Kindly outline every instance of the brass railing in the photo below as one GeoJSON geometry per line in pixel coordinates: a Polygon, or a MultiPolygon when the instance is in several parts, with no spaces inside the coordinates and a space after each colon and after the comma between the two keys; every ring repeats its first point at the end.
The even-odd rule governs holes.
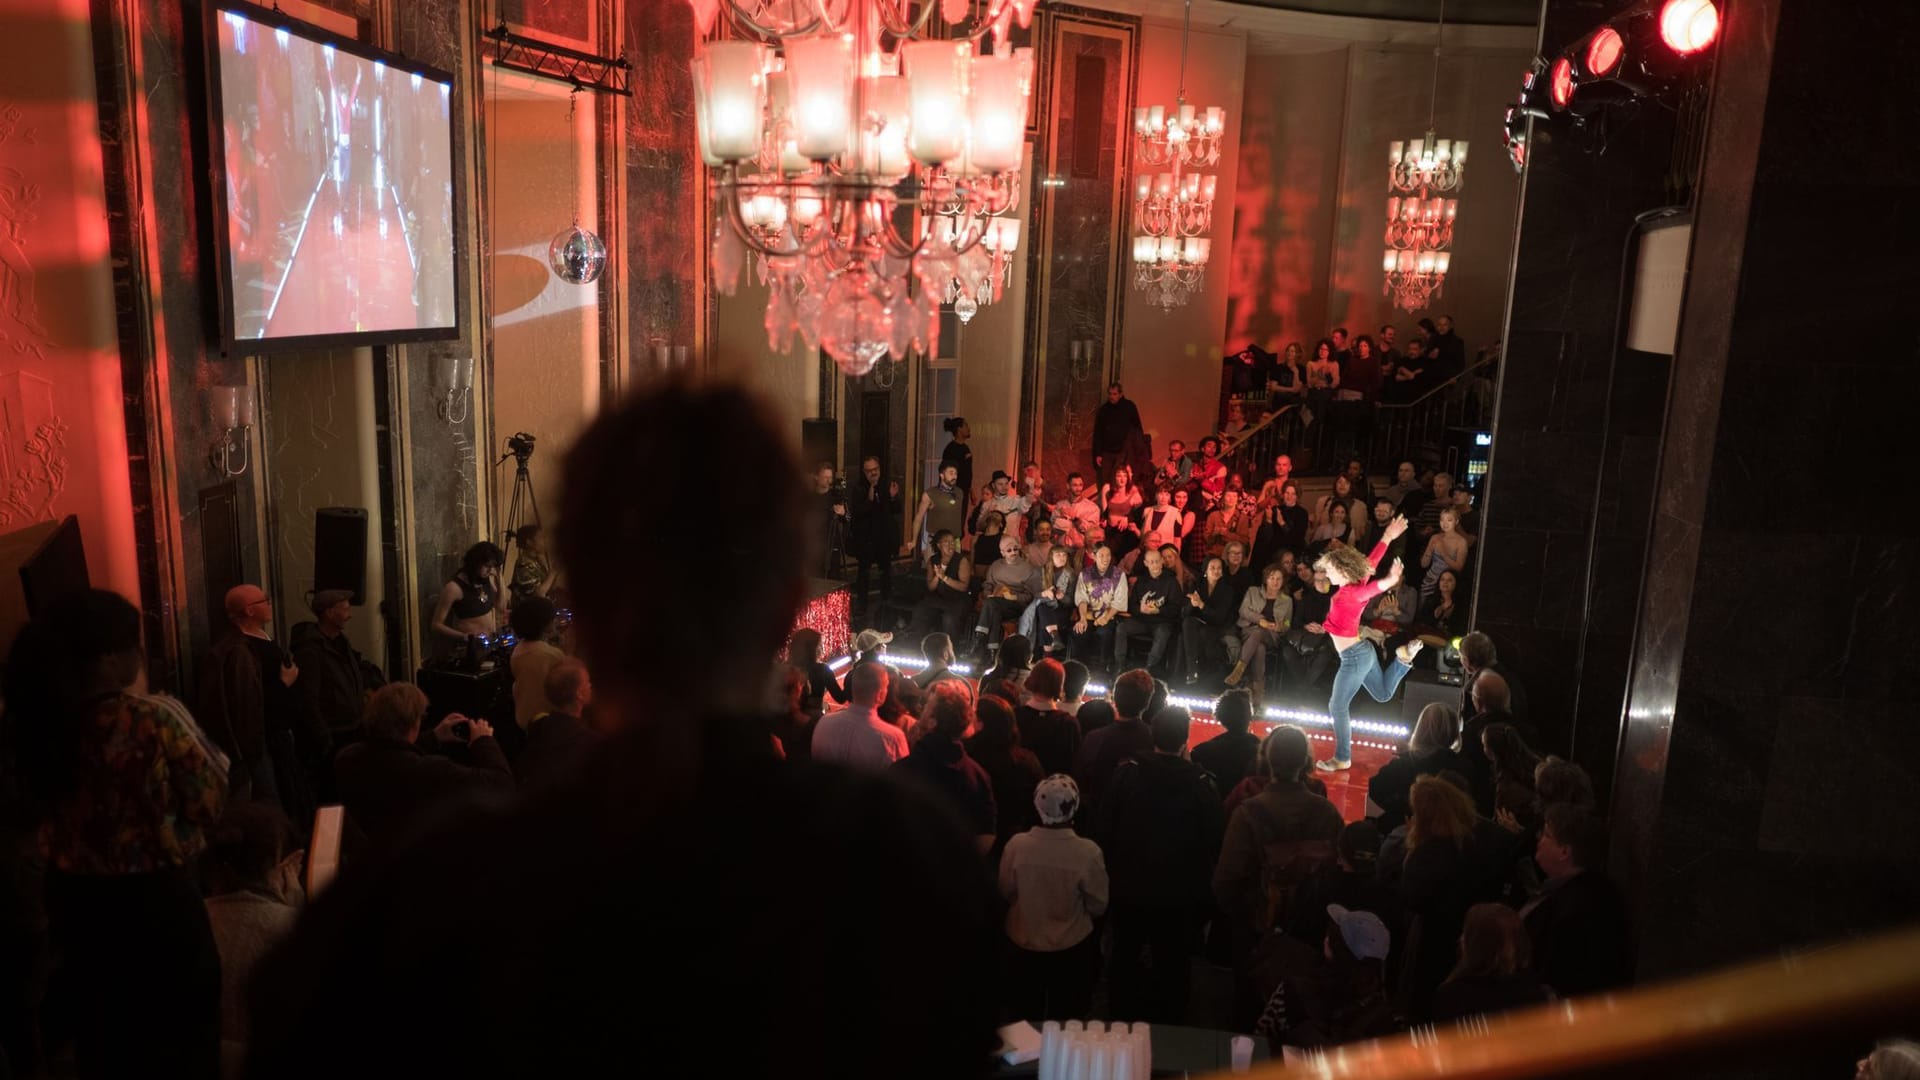
{"type": "Polygon", "coordinates": [[[1274,459],[1280,454],[1290,452],[1301,407],[1299,403],[1290,403],[1262,419],[1259,423],[1230,436],[1230,443],[1223,449],[1222,459],[1230,471],[1241,471],[1252,487],[1257,488],[1258,482],[1271,472],[1274,459]]]}
{"type": "Polygon", "coordinates": [[[1453,1026],[1422,1028],[1406,1035],[1337,1047],[1295,1063],[1264,1066],[1246,1074],[1256,1080],[1435,1080],[1499,1080],[1503,1078],[1612,1075],[1667,1076],[1664,1067],[1721,1055],[1764,1061],[1769,1050],[1782,1055],[1840,1039],[1864,1052],[1878,1035],[1913,1033],[1920,1018],[1920,927],[1627,992],[1575,999],[1453,1026]]]}

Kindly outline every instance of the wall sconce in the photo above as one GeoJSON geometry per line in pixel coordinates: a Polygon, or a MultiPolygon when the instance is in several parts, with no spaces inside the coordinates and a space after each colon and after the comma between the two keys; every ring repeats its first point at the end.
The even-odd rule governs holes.
{"type": "Polygon", "coordinates": [[[212,466],[225,476],[236,478],[247,470],[251,428],[254,422],[254,403],[250,388],[246,386],[216,386],[207,391],[210,416],[214,427],[220,429],[221,434],[211,449],[209,459],[212,466]]]}
{"type": "Polygon", "coordinates": [[[1094,369],[1101,356],[1097,340],[1075,340],[1070,343],[1070,374],[1075,381],[1084,382],[1093,376],[1094,369]]]}
{"type": "Polygon", "coordinates": [[[464,424],[470,413],[470,395],[472,383],[473,361],[471,357],[447,356],[436,361],[437,380],[442,388],[440,399],[436,403],[436,411],[440,418],[450,424],[464,424]]]}
{"type": "Polygon", "coordinates": [[[657,371],[662,374],[677,370],[683,370],[688,366],[690,358],[690,347],[683,345],[661,345],[653,347],[657,371]]]}

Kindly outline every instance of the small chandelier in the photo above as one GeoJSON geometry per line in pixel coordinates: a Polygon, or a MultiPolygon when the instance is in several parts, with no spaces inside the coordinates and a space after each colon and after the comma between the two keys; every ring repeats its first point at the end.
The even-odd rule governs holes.
{"type": "Polygon", "coordinates": [[[969,5],[926,0],[691,0],[704,37],[722,9],[745,40],[708,41],[693,61],[699,148],[710,172],[716,222],[713,268],[716,288],[731,295],[749,258],[769,293],[765,322],[770,348],[787,352],[796,334],[808,348],[823,348],[848,375],[865,375],[884,357],[937,350],[940,306],[950,302],[963,319],[1001,294],[1019,239],[1018,222],[1005,216],[1017,206],[1033,70],[1032,49],[1011,49],[1007,38],[1014,18],[1028,26],[1036,0],[991,0],[976,20],[969,5]],[[934,40],[936,11],[954,36],[934,40]],[[989,52],[978,47],[992,33],[989,52]]]}
{"type": "Polygon", "coordinates": [[[1449,264],[1458,200],[1433,194],[1455,192],[1463,185],[1468,141],[1436,138],[1434,120],[1444,26],[1445,0],[1441,0],[1434,52],[1428,128],[1423,138],[1392,141],[1389,148],[1389,195],[1386,216],[1383,294],[1392,298],[1396,307],[1412,312],[1426,307],[1441,291],[1449,264]]]}
{"type": "Polygon", "coordinates": [[[1133,240],[1136,287],[1145,292],[1149,303],[1166,311],[1185,305],[1189,295],[1203,286],[1210,245],[1211,218],[1218,177],[1186,170],[1214,167],[1219,161],[1225,126],[1225,109],[1216,106],[1198,110],[1185,102],[1184,85],[1192,0],[1186,0],[1183,22],[1180,76],[1176,107],[1170,111],[1161,106],[1135,108],[1136,164],[1144,167],[1135,184],[1134,219],[1142,233],[1133,240]],[[1144,170],[1171,167],[1156,174],[1144,170]]]}

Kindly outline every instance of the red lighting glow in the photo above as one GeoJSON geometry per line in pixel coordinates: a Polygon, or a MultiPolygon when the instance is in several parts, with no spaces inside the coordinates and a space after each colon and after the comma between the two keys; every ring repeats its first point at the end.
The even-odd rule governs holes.
{"type": "Polygon", "coordinates": [[[1719,15],[1713,0],[1666,0],[1658,18],[1662,40],[1679,55],[1687,55],[1698,52],[1708,47],[1716,39],[1719,26],[1719,15]]]}
{"type": "Polygon", "coordinates": [[[1621,35],[1611,27],[1603,27],[1590,39],[1585,56],[1585,70],[1592,75],[1602,77],[1612,74],[1619,67],[1624,51],[1624,43],[1621,35]]]}
{"type": "Polygon", "coordinates": [[[850,588],[844,585],[807,600],[798,611],[793,630],[805,628],[816,630],[822,638],[819,656],[823,659],[837,656],[850,650],[853,641],[850,627],[851,603],[850,588]]]}
{"type": "Polygon", "coordinates": [[[1550,71],[1550,95],[1553,106],[1557,109],[1565,109],[1570,102],[1574,92],[1574,74],[1571,60],[1563,56],[1555,60],[1550,71]]]}

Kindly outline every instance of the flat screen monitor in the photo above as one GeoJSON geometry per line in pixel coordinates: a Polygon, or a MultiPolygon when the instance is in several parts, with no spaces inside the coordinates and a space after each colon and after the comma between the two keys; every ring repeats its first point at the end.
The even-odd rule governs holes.
{"type": "Polygon", "coordinates": [[[452,77],[250,4],[222,2],[213,12],[213,117],[221,163],[216,179],[228,344],[242,353],[320,344],[366,344],[456,337],[459,313],[452,141],[452,77]]]}

